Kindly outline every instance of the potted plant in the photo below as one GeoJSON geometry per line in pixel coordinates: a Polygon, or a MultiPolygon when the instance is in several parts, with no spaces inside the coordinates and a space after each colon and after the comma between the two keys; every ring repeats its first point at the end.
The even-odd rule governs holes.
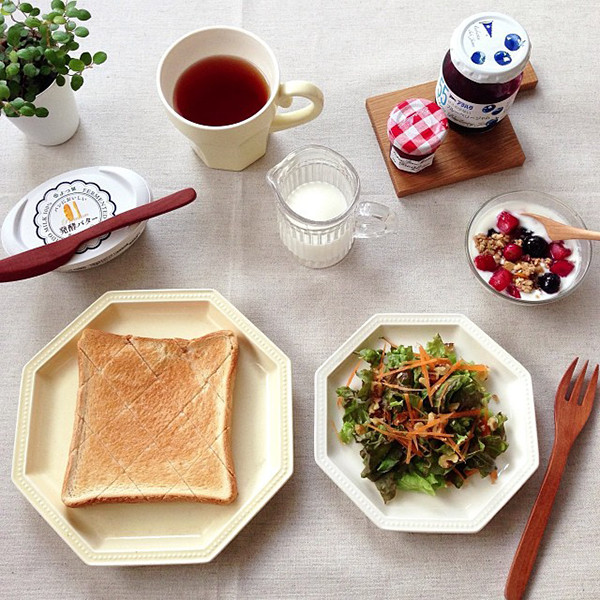
{"type": "Polygon", "coordinates": [[[83,85],[85,71],[104,62],[108,56],[103,52],[74,54],[79,48],[78,38],[86,38],[90,31],[80,23],[92,18],[88,11],[77,7],[77,1],[52,0],[50,11],[46,14],[30,3],[17,0],[0,0],[0,116],[5,115],[20,129],[38,143],[45,145],[56,145],[64,142],[74,135],[79,123],[79,116],[73,93],[83,85]]]}

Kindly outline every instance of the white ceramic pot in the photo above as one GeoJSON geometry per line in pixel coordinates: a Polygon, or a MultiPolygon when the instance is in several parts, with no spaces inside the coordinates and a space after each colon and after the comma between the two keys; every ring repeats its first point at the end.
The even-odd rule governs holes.
{"type": "Polygon", "coordinates": [[[23,116],[7,119],[16,126],[32,140],[39,144],[49,146],[62,144],[71,138],[75,133],[79,125],[79,115],[73,92],[68,82],[62,87],[53,82],[50,86],[36,97],[35,102],[36,107],[46,107],[49,111],[49,115],[44,118],[23,116]]]}

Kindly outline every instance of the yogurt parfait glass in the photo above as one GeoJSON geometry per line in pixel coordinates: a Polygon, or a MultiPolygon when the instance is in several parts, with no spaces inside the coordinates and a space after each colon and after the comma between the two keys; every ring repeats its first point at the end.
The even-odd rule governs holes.
{"type": "Polygon", "coordinates": [[[590,266],[592,251],[591,242],[586,240],[569,240],[559,244],[553,244],[542,224],[533,218],[522,214],[526,212],[538,214],[575,227],[586,228],[583,220],[573,209],[551,195],[536,191],[525,190],[506,193],[492,198],[483,204],[472,218],[466,231],[465,248],[470,268],[480,283],[493,294],[516,303],[528,305],[548,304],[568,296],[581,284],[590,266]],[[508,223],[498,219],[501,213],[505,214],[508,223]],[[489,253],[485,260],[480,257],[489,253]]]}
{"type": "Polygon", "coordinates": [[[312,268],[326,268],[339,262],[348,254],[356,238],[369,238],[378,237],[397,230],[397,214],[384,204],[368,201],[360,201],[360,182],[356,170],[343,156],[325,146],[309,145],[291,153],[267,173],[267,180],[275,193],[280,237],[284,245],[302,265],[312,268]]]}

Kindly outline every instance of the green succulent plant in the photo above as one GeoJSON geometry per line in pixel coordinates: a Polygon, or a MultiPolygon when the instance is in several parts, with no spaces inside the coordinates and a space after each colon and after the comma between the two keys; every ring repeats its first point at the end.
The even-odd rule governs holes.
{"type": "Polygon", "coordinates": [[[46,108],[35,104],[35,98],[55,81],[60,86],[64,86],[69,78],[71,88],[76,91],[84,84],[83,72],[106,61],[107,55],[103,52],[74,54],[79,48],[78,38],[86,38],[90,31],[80,23],[91,19],[89,11],[77,7],[77,0],[68,1],[52,0],[50,13],[42,14],[40,8],[34,7],[31,3],[18,0],[0,0],[0,113],[10,117],[46,117],[49,113],[46,108]]]}

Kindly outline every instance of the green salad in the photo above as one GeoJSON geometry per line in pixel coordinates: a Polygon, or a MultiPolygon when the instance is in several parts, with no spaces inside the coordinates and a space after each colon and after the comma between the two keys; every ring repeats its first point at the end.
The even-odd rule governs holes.
{"type": "Polygon", "coordinates": [[[347,385],[337,389],[338,404],[344,411],[342,427],[338,434],[341,441],[347,444],[353,440],[360,445],[364,468],[361,475],[374,483],[386,503],[395,497],[397,490],[416,491],[434,495],[438,489],[452,485],[460,489],[470,476],[478,473],[481,478],[497,479],[496,458],[508,448],[504,424],[507,419],[501,412],[495,413],[490,409],[490,401],[498,399],[486,391],[484,384],[489,371],[485,365],[473,364],[457,358],[453,344],[444,342],[438,334],[433,340],[417,350],[410,346],[394,345],[386,341],[384,348],[378,350],[367,348],[356,353],[361,360],[350,376],[347,385]],[[356,389],[349,386],[356,375],[363,383],[356,389]],[[365,361],[369,368],[359,369],[365,361]]]}

